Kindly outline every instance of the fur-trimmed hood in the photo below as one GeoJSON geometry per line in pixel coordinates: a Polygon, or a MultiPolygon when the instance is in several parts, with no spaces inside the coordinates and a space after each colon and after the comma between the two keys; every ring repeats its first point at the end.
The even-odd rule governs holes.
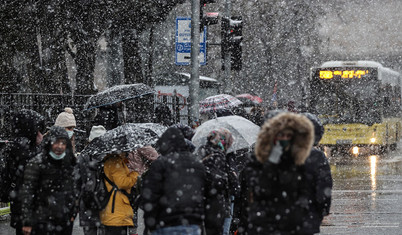
{"type": "Polygon", "coordinates": [[[281,131],[286,129],[290,129],[294,131],[294,135],[292,140],[291,153],[292,156],[296,165],[303,165],[305,161],[309,155],[314,142],[314,129],[313,125],[310,120],[306,117],[298,114],[285,112],[277,115],[271,119],[267,120],[262,126],[257,139],[255,150],[256,157],[259,162],[264,163],[268,158],[271,152],[273,145],[274,140],[276,135],[281,131]]]}

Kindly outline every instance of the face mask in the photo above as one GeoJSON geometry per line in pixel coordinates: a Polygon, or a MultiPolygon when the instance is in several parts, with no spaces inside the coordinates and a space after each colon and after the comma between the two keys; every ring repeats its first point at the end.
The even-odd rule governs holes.
{"type": "Polygon", "coordinates": [[[71,131],[67,130],[68,135],[69,139],[71,139],[74,133],[74,131],[71,131]]]}
{"type": "Polygon", "coordinates": [[[66,154],[64,151],[61,155],[57,155],[52,151],[49,152],[49,153],[52,158],[56,160],[60,160],[64,158],[66,154]]]}
{"type": "Polygon", "coordinates": [[[288,140],[279,140],[280,145],[284,148],[288,147],[290,145],[290,141],[288,140]]]}

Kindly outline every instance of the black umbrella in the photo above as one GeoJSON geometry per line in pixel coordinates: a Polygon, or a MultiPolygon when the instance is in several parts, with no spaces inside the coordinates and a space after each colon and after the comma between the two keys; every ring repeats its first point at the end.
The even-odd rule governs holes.
{"type": "Polygon", "coordinates": [[[154,89],[144,84],[140,83],[136,84],[132,84],[120,85],[114,86],[96,94],[90,97],[83,108],[87,110],[100,107],[109,105],[123,101],[127,100],[141,97],[146,95],[150,95],[155,93],[154,89]]]}
{"type": "Polygon", "coordinates": [[[108,131],[103,135],[93,140],[82,152],[83,156],[87,156],[93,159],[90,160],[103,160],[104,156],[115,153],[129,152],[142,147],[155,144],[158,139],[167,128],[161,125],[154,123],[144,123],[138,124],[132,123],[128,123],[108,131]]]}

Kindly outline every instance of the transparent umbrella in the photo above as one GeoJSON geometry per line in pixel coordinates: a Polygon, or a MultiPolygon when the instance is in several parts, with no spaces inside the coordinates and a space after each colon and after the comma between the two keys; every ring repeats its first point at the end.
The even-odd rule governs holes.
{"type": "Polygon", "coordinates": [[[232,134],[234,138],[234,141],[232,145],[228,150],[228,152],[233,152],[241,149],[250,148],[256,141],[257,137],[260,127],[248,120],[242,117],[238,116],[227,116],[223,117],[219,117],[205,122],[198,127],[197,126],[196,132],[192,140],[193,144],[198,148],[207,143],[207,139],[206,138],[209,132],[216,129],[223,128],[221,127],[228,129],[232,134]]]}

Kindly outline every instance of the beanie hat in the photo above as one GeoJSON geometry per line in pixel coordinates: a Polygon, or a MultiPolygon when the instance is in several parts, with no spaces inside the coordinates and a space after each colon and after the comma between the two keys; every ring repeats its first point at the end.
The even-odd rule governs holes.
{"type": "Polygon", "coordinates": [[[56,119],[55,124],[55,126],[66,127],[76,127],[76,122],[75,117],[73,114],[73,110],[70,108],[66,107],[64,111],[65,112],[60,113],[56,119]]]}
{"type": "Polygon", "coordinates": [[[90,142],[94,139],[101,136],[106,133],[106,130],[104,126],[100,125],[98,126],[93,126],[91,129],[90,135],[89,138],[89,142],[90,142]]]}

